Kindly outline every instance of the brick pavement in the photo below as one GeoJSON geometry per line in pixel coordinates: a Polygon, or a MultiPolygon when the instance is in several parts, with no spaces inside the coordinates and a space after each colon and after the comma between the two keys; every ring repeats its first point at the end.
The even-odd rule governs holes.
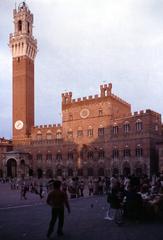
{"type": "MultiPolygon", "coordinates": [[[[64,236],[59,238],[65,240],[137,240],[162,240],[163,238],[162,223],[139,223],[125,222],[122,227],[118,227],[115,223],[104,219],[107,208],[106,197],[89,197],[91,198],[77,199],[70,200],[72,212],[69,216],[66,211],[65,214],[64,236]]],[[[38,196],[31,195],[27,200],[20,201],[16,194],[17,193],[3,187],[4,194],[2,198],[0,198],[0,240],[44,240],[50,218],[50,208],[45,204],[45,200],[41,201],[39,200],[38,196]],[[8,200],[10,204],[8,207],[8,200]]],[[[58,239],[55,230],[51,239],[58,239]]],[[[1,193],[2,197],[2,188],[0,185],[1,193]]]]}

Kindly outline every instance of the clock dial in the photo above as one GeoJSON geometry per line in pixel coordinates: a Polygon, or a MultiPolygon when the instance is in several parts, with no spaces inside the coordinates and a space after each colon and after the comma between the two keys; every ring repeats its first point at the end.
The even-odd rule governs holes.
{"type": "Polygon", "coordinates": [[[86,109],[82,109],[80,112],[80,117],[83,118],[87,118],[88,117],[90,112],[89,111],[89,110],[85,108],[86,109]]]}
{"type": "Polygon", "coordinates": [[[18,130],[22,129],[24,124],[23,123],[21,120],[17,120],[15,123],[15,128],[18,130]]]}

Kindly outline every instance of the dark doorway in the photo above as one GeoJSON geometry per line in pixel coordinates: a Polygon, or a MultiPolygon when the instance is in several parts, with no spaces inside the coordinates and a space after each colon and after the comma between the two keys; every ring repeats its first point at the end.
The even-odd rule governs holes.
{"type": "Polygon", "coordinates": [[[141,177],[143,173],[142,169],[143,168],[140,167],[136,168],[136,169],[135,173],[137,177],[141,177]]]}
{"type": "Polygon", "coordinates": [[[46,177],[49,178],[53,178],[53,173],[52,169],[48,169],[46,172],[46,177]]]}
{"type": "Polygon", "coordinates": [[[94,172],[93,168],[88,168],[87,172],[88,176],[94,176],[94,172]]]}
{"type": "Polygon", "coordinates": [[[3,176],[3,172],[1,168],[0,170],[0,178],[4,177],[3,176]]]}
{"type": "Polygon", "coordinates": [[[40,169],[37,169],[37,174],[38,178],[42,178],[43,174],[43,173],[42,169],[38,168],[40,169]]]}
{"type": "Polygon", "coordinates": [[[69,168],[68,171],[68,176],[73,176],[73,169],[69,168]]]}
{"type": "Polygon", "coordinates": [[[33,176],[33,169],[29,168],[29,176],[33,176]]]}
{"type": "Polygon", "coordinates": [[[83,176],[83,168],[82,170],[81,168],[77,170],[77,175],[79,176],[83,176]]]}
{"type": "Polygon", "coordinates": [[[62,176],[62,169],[58,168],[60,169],[57,169],[56,174],[58,176],[62,176]]]}
{"type": "Polygon", "coordinates": [[[15,159],[9,159],[7,162],[7,177],[11,177],[12,178],[17,177],[17,163],[15,159]]]}
{"type": "Polygon", "coordinates": [[[128,175],[129,177],[131,170],[130,172],[130,167],[124,167],[123,170],[123,175],[127,177],[128,175]]]}
{"type": "Polygon", "coordinates": [[[99,168],[98,171],[98,176],[104,176],[104,168],[99,168]]]}
{"type": "Polygon", "coordinates": [[[113,168],[112,174],[114,175],[118,175],[119,173],[119,172],[118,168],[113,168]]]}

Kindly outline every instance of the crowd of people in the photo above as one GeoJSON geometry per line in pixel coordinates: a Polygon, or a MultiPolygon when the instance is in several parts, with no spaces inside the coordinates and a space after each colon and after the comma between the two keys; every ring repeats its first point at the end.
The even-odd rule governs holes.
{"type": "Polygon", "coordinates": [[[61,183],[61,190],[67,194],[69,198],[81,198],[85,196],[92,196],[97,195],[101,196],[105,195],[108,203],[108,210],[107,219],[114,220],[119,224],[122,222],[122,219],[126,218],[138,220],[152,218],[152,219],[157,218],[163,219],[163,175],[154,176],[150,179],[145,175],[138,177],[133,175],[131,176],[122,176],[114,175],[111,177],[98,177],[94,178],[92,177],[88,178],[78,177],[68,177],[70,178],[60,177],[55,179],[51,179],[45,180],[33,178],[27,180],[7,179],[1,179],[1,182],[4,183],[9,182],[12,190],[17,190],[20,194],[20,200],[25,199],[26,200],[28,196],[28,192],[33,193],[38,195],[40,199],[47,197],[49,192],[53,191],[53,185],[55,180],[59,180],[61,183]]]}
{"type": "Polygon", "coordinates": [[[152,219],[150,220],[159,219],[163,220],[163,175],[157,177],[155,176],[150,180],[146,175],[139,177],[134,176],[126,177],[121,176],[119,178],[116,176],[114,174],[110,180],[110,186],[109,191],[107,195],[107,199],[109,206],[108,214],[107,218],[113,220],[118,224],[122,224],[124,217],[129,219],[138,221],[152,219]]]}

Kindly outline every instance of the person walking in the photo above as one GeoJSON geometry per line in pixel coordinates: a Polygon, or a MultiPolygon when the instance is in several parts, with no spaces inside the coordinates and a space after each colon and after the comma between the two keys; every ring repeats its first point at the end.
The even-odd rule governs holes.
{"type": "Polygon", "coordinates": [[[50,237],[53,232],[55,223],[57,223],[56,222],[58,218],[58,227],[57,232],[58,236],[62,236],[63,234],[64,216],[64,205],[67,209],[69,214],[70,212],[70,206],[68,200],[67,193],[60,190],[61,184],[61,182],[57,180],[55,182],[54,180],[53,187],[54,189],[50,192],[49,193],[47,197],[47,204],[51,206],[52,210],[52,214],[47,234],[47,238],[51,238],[50,237]]]}

